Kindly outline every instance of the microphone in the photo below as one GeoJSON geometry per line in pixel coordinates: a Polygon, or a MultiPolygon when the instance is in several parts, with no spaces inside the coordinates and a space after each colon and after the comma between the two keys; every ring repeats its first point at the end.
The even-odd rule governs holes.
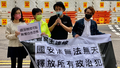
{"type": "MultiPolygon", "coordinates": [[[[59,19],[60,14],[57,14],[57,15],[59,19]]],[[[58,26],[61,24],[57,23],[58,26]]]]}

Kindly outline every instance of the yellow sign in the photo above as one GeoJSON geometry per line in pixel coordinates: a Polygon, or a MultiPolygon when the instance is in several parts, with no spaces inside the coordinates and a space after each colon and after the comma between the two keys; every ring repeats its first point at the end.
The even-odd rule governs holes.
{"type": "Polygon", "coordinates": [[[2,25],[7,25],[7,19],[2,19],[2,25]]]}
{"type": "Polygon", "coordinates": [[[100,2],[100,8],[104,8],[104,2],[100,2]]]}
{"type": "Polygon", "coordinates": [[[87,2],[84,2],[83,5],[84,8],[87,8],[87,2]]]}
{"type": "Polygon", "coordinates": [[[1,8],[7,8],[7,2],[5,1],[1,1],[1,8]]]}
{"type": "Polygon", "coordinates": [[[69,8],[69,2],[64,2],[64,4],[65,8],[69,8]]]}
{"type": "Polygon", "coordinates": [[[117,22],[120,22],[120,17],[117,17],[117,22]]]}
{"type": "Polygon", "coordinates": [[[104,23],[104,18],[102,17],[99,18],[99,23],[102,24],[104,23]]]}
{"type": "Polygon", "coordinates": [[[29,23],[30,21],[31,20],[27,18],[23,20],[25,20],[25,23],[29,23]]]}
{"type": "Polygon", "coordinates": [[[29,1],[25,1],[24,4],[25,8],[30,8],[30,2],[29,1]]]}
{"type": "Polygon", "coordinates": [[[47,24],[49,22],[49,18],[48,18],[45,20],[47,24]]]}
{"type": "Polygon", "coordinates": [[[117,4],[117,7],[120,7],[120,2],[117,2],[116,6],[117,4]]]}
{"type": "Polygon", "coordinates": [[[49,2],[44,2],[44,4],[45,8],[49,8],[49,2]]]}

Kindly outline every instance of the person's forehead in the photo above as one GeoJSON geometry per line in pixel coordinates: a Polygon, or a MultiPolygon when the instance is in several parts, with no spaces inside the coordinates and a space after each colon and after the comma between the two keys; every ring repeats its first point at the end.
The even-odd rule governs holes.
{"type": "Polygon", "coordinates": [[[55,8],[63,8],[60,6],[55,6],[55,8]]]}
{"type": "Polygon", "coordinates": [[[38,12],[35,14],[41,14],[43,12],[38,12]]]}
{"type": "Polygon", "coordinates": [[[93,12],[89,9],[88,8],[86,12],[93,12]]]}
{"type": "Polygon", "coordinates": [[[18,12],[20,12],[20,10],[15,11],[18,12]]]}

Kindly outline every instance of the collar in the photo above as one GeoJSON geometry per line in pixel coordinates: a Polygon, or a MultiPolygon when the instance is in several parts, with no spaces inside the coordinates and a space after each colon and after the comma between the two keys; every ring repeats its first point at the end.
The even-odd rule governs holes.
{"type": "Polygon", "coordinates": [[[85,17],[84,20],[86,22],[90,22],[91,20],[90,18],[90,21],[85,20],[85,17]]]}

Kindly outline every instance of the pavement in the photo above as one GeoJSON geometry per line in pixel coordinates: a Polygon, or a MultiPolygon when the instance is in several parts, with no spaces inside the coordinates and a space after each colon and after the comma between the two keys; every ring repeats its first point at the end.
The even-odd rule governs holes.
{"type": "MultiPolygon", "coordinates": [[[[120,56],[119,58],[120,54],[120,24],[100,24],[99,26],[98,24],[98,29],[102,32],[107,34],[111,34],[111,37],[113,45],[115,55],[118,67],[119,68],[120,68],[120,56]]],[[[7,58],[7,53],[8,43],[9,43],[7,39],[5,37],[5,27],[0,27],[1,32],[0,33],[0,68],[10,68],[10,64],[11,64],[10,58],[7,58]]],[[[26,59],[24,59],[23,64],[23,68],[29,68],[30,60],[28,55],[26,59]]],[[[73,35],[69,34],[68,39],[72,38],[72,36],[73,35]]]]}

